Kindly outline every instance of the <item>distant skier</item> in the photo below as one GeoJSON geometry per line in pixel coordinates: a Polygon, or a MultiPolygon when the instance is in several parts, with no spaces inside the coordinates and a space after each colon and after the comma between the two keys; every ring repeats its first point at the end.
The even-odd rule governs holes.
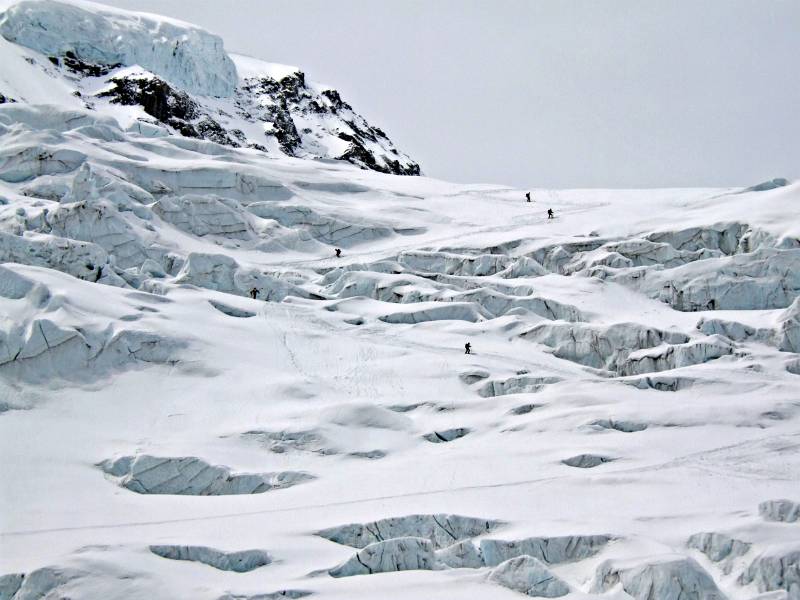
{"type": "Polygon", "coordinates": [[[258,295],[258,289],[254,287],[250,291],[250,295],[252,299],[256,299],[258,295]]]}
{"type": "Polygon", "coordinates": [[[548,217],[546,218],[551,219],[555,218],[554,217],[554,213],[552,209],[550,208],[548,208],[547,213],[548,217]]]}
{"type": "Polygon", "coordinates": [[[526,201],[530,203],[531,201],[531,196],[530,192],[528,192],[524,195],[526,196],[526,201]]]}
{"type": "Polygon", "coordinates": [[[336,248],[335,251],[335,256],[340,259],[342,250],[340,248],[336,248]]]}
{"type": "Polygon", "coordinates": [[[468,341],[466,344],[465,342],[465,354],[471,354],[471,345],[468,341]]]}

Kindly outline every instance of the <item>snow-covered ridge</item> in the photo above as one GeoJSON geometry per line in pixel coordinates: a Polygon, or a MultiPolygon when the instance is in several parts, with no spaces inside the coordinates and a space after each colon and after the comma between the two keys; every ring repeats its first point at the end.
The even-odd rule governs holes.
{"type": "Polygon", "coordinates": [[[0,18],[0,34],[6,39],[50,56],[63,57],[72,55],[80,61],[102,65],[138,65],[194,94],[226,97],[232,95],[237,83],[236,68],[224,49],[222,39],[202,29],[177,21],[108,8],[98,4],[73,5],[51,0],[27,0],[10,7],[0,18]]]}
{"type": "Polygon", "coordinates": [[[346,160],[362,168],[403,175],[418,175],[420,166],[396,148],[383,131],[371,125],[342,100],[337,90],[308,82],[301,70],[269,63],[253,58],[227,54],[220,38],[196,26],[153,15],[123,11],[88,2],[57,2],[53,0],[25,0],[0,13],[0,58],[5,66],[0,76],[0,102],[55,103],[84,107],[114,117],[125,127],[135,124],[139,132],[154,135],[169,133],[208,140],[234,147],[250,147],[273,155],[346,160]]]}

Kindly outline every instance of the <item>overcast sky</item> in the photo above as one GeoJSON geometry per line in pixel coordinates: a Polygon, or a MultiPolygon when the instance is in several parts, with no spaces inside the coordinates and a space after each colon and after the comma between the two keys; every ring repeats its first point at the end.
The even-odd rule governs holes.
{"type": "Polygon", "coordinates": [[[355,109],[381,128],[431,176],[457,181],[502,183],[525,187],[633,187],[745,185],[776,177],[800,178],[800,0],[103,0],[106,4],[174,16],[203,26],[222,36],[228,50],[301,67],[309,79],[333,85],[355,109]]]}

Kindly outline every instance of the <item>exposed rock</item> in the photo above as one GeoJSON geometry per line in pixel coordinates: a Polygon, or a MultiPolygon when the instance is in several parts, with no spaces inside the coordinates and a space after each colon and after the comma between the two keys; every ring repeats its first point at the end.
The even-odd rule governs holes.
{"type": "Polygon", "coordinates": [[[164,558],[178,560],[199,562],[223,571],[248,572],[271,563],[272,559],[268,553],[262,550],[247,550],[232,552],[227,552],[204,546],[152,545],[149,548],[152,553],[164,558]]]}
{"type": "Polygon", "coordinates": [[[216,495],[255,494],[293,486],[314,478],[306,473],[289,471],[276,473],[234,474],[227,467],[210,465],[204,461],[195,457],[166,458],[143,455],[136,455],[105,461],[99,465],[107,474],[117,478],[119,485],[140,494],[169,494],[205,496],[216,495]]]}
{"type": "Polygon", "coordinates": [[[633,562],[606,561],[598,566],[591,591],[595,593],[603,593],[620,583],[625,592],[637,600],[650,600],[654,598],[661,600],[726,600],[724,596],[708,573],[692,558],[668,556],[633,562]]]}
{"type": "Polygon", "coordinates": [[[495,567],[489,576],[489,581],[529,596],[553,598],[563,596],[570,592],[569,586],[551,572],[542,562],[530,556],[520,556],[508,560],[495,567]]]}
{"type": "Polygon", "coordinates": [[[435,550],[445,548],[457,542],[479,536],[492,531],[503,524],[499,521],[479,519],[457,515],[437,514],[419,514],[388,518],[372,522],[339,526],[317,532],[319,536],[337,543],[357,548],[364,548],[370,544],[395,538],[404,537],[424,538],[431,541],[435,550]]]}
{"type": "Polygon", "coordinates": [[[529,556],[550,564],[575,561],[590,557],[596,554],[614,538],[608,535],[575,535],[571,536],[545,537],[534,537],[511,541],[488,539],[481,540],[480,547],[486,566],[496,566],[509,559],[521,556],[529,556]]]}

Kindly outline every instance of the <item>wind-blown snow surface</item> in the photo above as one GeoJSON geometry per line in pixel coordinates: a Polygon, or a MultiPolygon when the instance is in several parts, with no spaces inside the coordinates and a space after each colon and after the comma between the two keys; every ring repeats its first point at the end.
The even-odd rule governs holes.
{"type": "Polygon", "coordinates": [[[800,184],[766,185],[744,190],[535,190],[530,205],[520,190],[387,175],[345,164],[280,157],[167,133],[152,137],[126,129],[112,117],[71,105],[0,105],[0,501],[0,598],[142,599],[339,598],[435,599],[548,597],[668,600],[800,599],[800,184]]]}

